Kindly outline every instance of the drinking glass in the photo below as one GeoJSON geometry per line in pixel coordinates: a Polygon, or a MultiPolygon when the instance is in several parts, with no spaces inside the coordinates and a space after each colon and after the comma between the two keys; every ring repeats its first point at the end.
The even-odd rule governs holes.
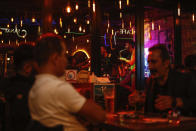
{"type": "Polygon", "coordinates": [[[114,113],[114,88],[108,88],[106,86],[103,90],[104,97],[105,101],[105,108],[108,113],[114,113]]]}

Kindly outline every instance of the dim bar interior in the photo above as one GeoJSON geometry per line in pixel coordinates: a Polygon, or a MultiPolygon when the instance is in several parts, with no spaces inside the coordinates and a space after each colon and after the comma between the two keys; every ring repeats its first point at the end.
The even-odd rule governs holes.
{"type": "MultiPolygon", "coordinates": [[[[42,34],[46,32],[52,32],[63,37],[67,44],[67,53],[69,64],[65,69],[69,74],[64,76],[78,87],[78,83],[90,83],[89,87],[94,83],[98,84],[103,83],[110,87],[112,83],[123,86],[119,83],[123,82],[130,71],[132,72],[130,81],[123,85],[128,88],[135,88],[139,89],[143,87],[145,79],[150,76],[147,59],[148,53],[148,48],[159,43],[166,45],[172,58],[173,65],[180,65],[184,63],[184,58],[188,55],[196,53],[196,26],[195,19],[196,7],[195,0],[27,0],[7,0],[1,1],[0,16],[0,77],[3,78],[13,75],[13,53],[16,47],[20,46],[21,42],[26,43],[35,44],[36,39],[42,34]],[[134,58],[134,65],[125,61],[134,58]],[[133,50],[136,52],[133,57],[133,50]],[[80,75],[80,77],[75,77],[75,75],[80,75]],[[132,49],[130,52],[130,46],[132,49]],[[75,58],[75,64],[73,61],[75,58]]],[[[90,99],[94,96],[88,96],[90,99]]]]}

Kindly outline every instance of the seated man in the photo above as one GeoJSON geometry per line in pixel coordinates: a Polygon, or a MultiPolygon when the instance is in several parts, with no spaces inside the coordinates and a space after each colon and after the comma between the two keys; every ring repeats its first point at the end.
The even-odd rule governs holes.
{"type": "MultiPolygon", "coordinates": [[[[148,114],[148,112],[153,113],[163,113],[174,107],[180,109],[183,115],[189,115],[196,110],[196,85],[190,76],[186,74],[183,74],[179,72],[172,71],[170,68],[170,57],[167,48],[163,45],[158,44],[150,48],[149,49],[149,54],[148,59],[149,67],[151,75],[149,79],[147,80],[146,85],[146,93],[145,110],[148,114]]],[[[138,99],[131,99],[131,98],[135,98],[134,97],[130,97],[130,101],[130,103],[135,102],[133,101],[138,101],[138,99]]],[[[129,96],[137,96],[138,96],[138,92],[136,90],[134,93],[129,96]]]]}
{"type": "Polygon", "coordinates": [[[66,81],[59,78],[63,75],[67,64],[66,55],[66,49],[64,40],[60,36],[50,33],[48,33],[41,36],[36,45],[35,50],[35,57],[39,67],[35,82],[29,94],[29,102],[30,112],[33,120],[35,120],[47,127],[53,127],[59,125],[63,125],[65,131],[85,131],[87,130],[84,124],[77,119],[82,116],[82,117],[92,122],[104,122],[106,115],[105,111],[99,106],[92,101],[88,100],[82,96],[75,90],[73,86],[66,81]]]}
{"type": "Polygon", "coordinates": [[[14,52],[14,62],[16,75],[13,76],[5,79],[1,81],[0,86],[1,84],[1,90],[4,94],[6,102],[6,130],[15,131],[24,131],[30,119],[30,115],[28,107],[28,94],[30,90],[30,89],[34,82],[35,68],[34,57],[33,52],[34,48],[32,45],[25,43],[26,44],[21,44],[14,52]]]}

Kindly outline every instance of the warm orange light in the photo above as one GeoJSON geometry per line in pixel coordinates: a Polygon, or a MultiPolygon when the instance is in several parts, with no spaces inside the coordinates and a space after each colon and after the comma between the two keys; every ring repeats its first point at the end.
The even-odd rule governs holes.
{"type": "Polygon", "coordinates": [[[124,29],[124,22],[122,18],[122,29],[124,29]]]}
{"type": "Polygon", "coordinates": [[[33,16],[32,21],[34,23],[36,21],[34,17],[33,16]]]}
{"type": "Polygon", "coordinates": [[[108,29],[110,27],[110,23],[108,19],[108,25],[107,23],[108,29]]]}
{"type": "Polygon", "coordinates": [[[58,34],[58,32],[56,28],[54,30],[55,35],[56,34],[58,34]]]}
{"type": "Polygon", "coordinates": [[[77,18],[74,18],[74,23],[77,23],[77,18]]]}
{"type": "Polygon", "coordinates": [[[23,25],[23,21],[21,19],[20,24],[22,28],[23,25]]]}
{"type": "Polygon", "coordinates": [[[67,36],[65,35],[62,37],[67,38],[67,36]]]}
{"type": "Polygon", "coordinates": [[[95,14],[95,8],[96,10],[95,6],[96,8],[95,1],[93,1],[93,11],[95,14]]]}
{"type": "Polygon", "coordinates": [[[66,11],[67,13],[71,13],[71,7],[69,6],[67,6],[66,11]]]}
{"type": "Polygon", "coordinates": [[[160,25],[158,27],[160,32],[161,28],[160,25]]]}
{"type": "Polygon", "coordinates": [[[112,35],[114,35],[114,30],[112,28],[112,35]]]}
{"type": "Polygon", "coordinates": [[[129,0],[127,0],[127,6],[129,6],[130,2],[129,4],[129,0]]]}
{"type": "Polygon", "coordinates": [[[120,18],[122,18],[122,12],[120,12],[120,18]]]}
{"type": "Polygon", "coordinates": [[[75,9],[78,10],[79,8],[78,3],[76,3],[75,9]]]}
{"type": "Polygon", "coordinates": [[[192,20],[194,24],[195,18],[195,16],[193,12],[192,16],[192,20]]]}
{"type": "Polygon", "coordinates": [[[122,4],[121,0],[119,0],[119,9],[123,9],[122,8],[121,2],[122,4]]]}
{"type": "Polygon", "coordinates": [[[154,22],[152,20],[152,30],[154,30],[154,22]]]}
{"type": "Polygon", "coordinates": [[[81,32],[82,31],[82,27],[80,25],[79,27],[79,31],[81,32]]]}
{"type": "Polygon", "coordinates": [[[68,26],[68,33],[70,33],[70,28],[68,26]]]}
{"type": "Polygon", "coordinates": [[[130,20],[130,24],[129,22],[130,26],[131,29],[132,25],[131,21],[130,20]]]}
{"type": "Polygon", "coordinates": [[[2,35],[2,32],[0,30],[0,35],[2,35]]]}
{"type": "Polygon", "coordinates": [[[87,24],[90,24],[90,20],[87,20],[87,24]]]}
{"type": "Polygon", "coordinates": [[[7,28],[11,27],[9,26],[11,25],[7,24],[7,28]]]}
{"type": "Polygon", "coordinates": [[[59,24],[62,29],[63,23],[62,22],[62,18],[59,19],[59,24]]]}
{"type": "Polygon", "coordinates": [[[89,39],[87,39],[87,43],[89,43],[89,39]]]}
{"type": "Polygon", "coordinates": [[[14,20],[13,16],[11,19],[11,22],[15,21],[14,20]]]}
{"type": "Polygon", "coordinates": [[[181,6],[180,8],[180,3],[178,3],[178,7],[177,12],[178,10],[178,16],[182,15],[181,14],[181,8],[180,10],[181,6]]]}
{"type": "Polygon", "coordinates": [[[73,56],[78,52],[82,52],[85,53],[88,59],[90,58],[89,54],[88,53],[85,49],[79,49],[72,53],[72,57],[73,56]]]}
{"type": "Polygon", "coordinates": [[[87,32],[85,31],[87,30],[83,29],[83,33],[87,32]]]}
{"type": "Polygon", "coordinates": [[[91,3],[90,0],[88,0],[88,7],[90,8],[91,7],[91,3]]]}

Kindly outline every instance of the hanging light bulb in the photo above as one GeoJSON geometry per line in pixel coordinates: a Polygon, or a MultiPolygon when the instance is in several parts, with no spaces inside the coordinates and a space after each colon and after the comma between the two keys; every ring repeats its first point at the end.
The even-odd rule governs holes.
{"type": "Polygon", "coordinates": [[[154,21],[152,21],[152,30],[154,30],[154,21]]]}
{"type": "Polygon", "coordinates": [[[87,32],[85,31],[87,30],[83,29],[83,33],[87,32]]]}
{"type": "Polygon", "coordinates": [[[76,3],[75,9],[78,10],[79,8],[78,3],[76,3]]]}
{"type": "Polygon", "coordinates": [[[82,31],[82,27],[80,25],[79,27],[79,31],[81,32],[82,31]]]}
{"type": "Polygon", "coordinates": [[[195,18],[195,16],[193,12],[192,16],[192,20],[194,24],[195,18]]]}
{"type": "Polygon", "coordinates": [[[0,35],[2,35],[2,31],[0,31],[0,35]]]}
{"type": "Polygon", "coordinates": [[[59,24],[62,29],[63,23],[62,22],[62,18],[60,16],[59,23],[59,24]]]}
{"type": "Polygon", "coordinates": [[[4,42],[2,39],[1,41],[2,45],[4,42]]]}
{"type": "Polygon", "coordinates": [[[108,34],[109,31],[108,27],[106,31],[108,34]]]}
{"type": "Polygon", "coordinates": [[[40,33],[41,29],[39,25],[38,28],[38,33],[40,33]]]}
{"type": "Polygon", "coordinates": [[[71,7],[68,5],[66,8],[66,12],[69,13],[71,13],[71,7]]]}
{"type": "Polygon", "coordinates": [[[12,22],[14,22],[14,18],[12,16],[11,21],[12,22]]]}
{"type": "Polygon", "coordinates": [[[124,20],[122,18],[122,29],[124,29],[124,20]]]}
{"type": "Polygon", "coordinates": [[[112,28],[112,35],[114,35],[114,30],[112,28]]]}
{"type": "Polygon", "coordinates": [[[134,32],[134,29],[132,28],[131,33],[133,36],[134,32]]]}
{"type": "Polygon", "coordinates": [[[91,3],[90,0],[88,0],[88,7],[90,8],[91,7],[91,3]]]}
{"type": "Polygon", "coordinates": [[[108,22],[107,27],[109,28],[110,27],[110,23],[108,19],[108,22]]]}
{"type": "Polygon", "coordinates": [[[87,39],[87,43],[89,43],[89,39],[87,39]]]}
{"type": "Polygon", "coordinates": [[[120,12],[120,18],[122,18],[122,12],[120,12]]]}
{"type": "Polygon", "coordinates": [[[88,23],[86,24],[90,24],[90,20],[85,21],[88,23]]]}
{"type": "Polygon", "coordinates": [[[54,30],[55,35],[56,34],[58,34],[58,32],[56,28],[54,30]]]}
{"type": "Polygon", "coordinates": [[[161,28],[160,25],[158,27],[160,32],[161,28]]]}
{"type": "Polygon", "coordinates": [[[7,24],[7,28],[11,27],[9,26],[11,25],[7,24]]]}
{"type": "Polygon", "coordinates": [[[74,18],[74,23],[77,23],[77,18],[74,18]]]}
{"type": "Polygon", "coordinates": [[[182,15],[181,14],[181,8],[180,10],[181,6],[180,8],[180,3],[178,3],[178,16],[182,15]]]}
{"type": "Polygon", "coordinates": [[[132,25],[131,21],[130,20],[130,22],[129,24],[131,29],[132,25]]]}
{"type": "Polygon", "coordinates": [[[93,11],[95,14],[95,9],[96,5],[95,4],[95,0],[93,0],[93,11]]]}
{"type": "Polygon", "coordinates": [[[119,0],[119,9],[122,9],[121,0],[119,0]]]}
{"type": "Polygon", "coordinates": [[[21,19],[20,24],[22,28],[23,25],[23,21],[21,19]]]}
{"type": "Polygon", "coordinates": [[[70,33],[70,27],[68,27],[68,33],[70,33]]]}
{"type": "Polygon", "coordinates": [[[129,6],[130,2],[129,4],[129,0],[127,0],[127,6],[129,6]]]}
{"type": "Polygon", "coordinates": [[[33,16],[31,21],[34,23],[36,21],[34,17],[33,16]]]}
{"type": "Polygon", "coordinates": [[[66,35],[62,36],[66,39],[67,36],[66,35]]]}

